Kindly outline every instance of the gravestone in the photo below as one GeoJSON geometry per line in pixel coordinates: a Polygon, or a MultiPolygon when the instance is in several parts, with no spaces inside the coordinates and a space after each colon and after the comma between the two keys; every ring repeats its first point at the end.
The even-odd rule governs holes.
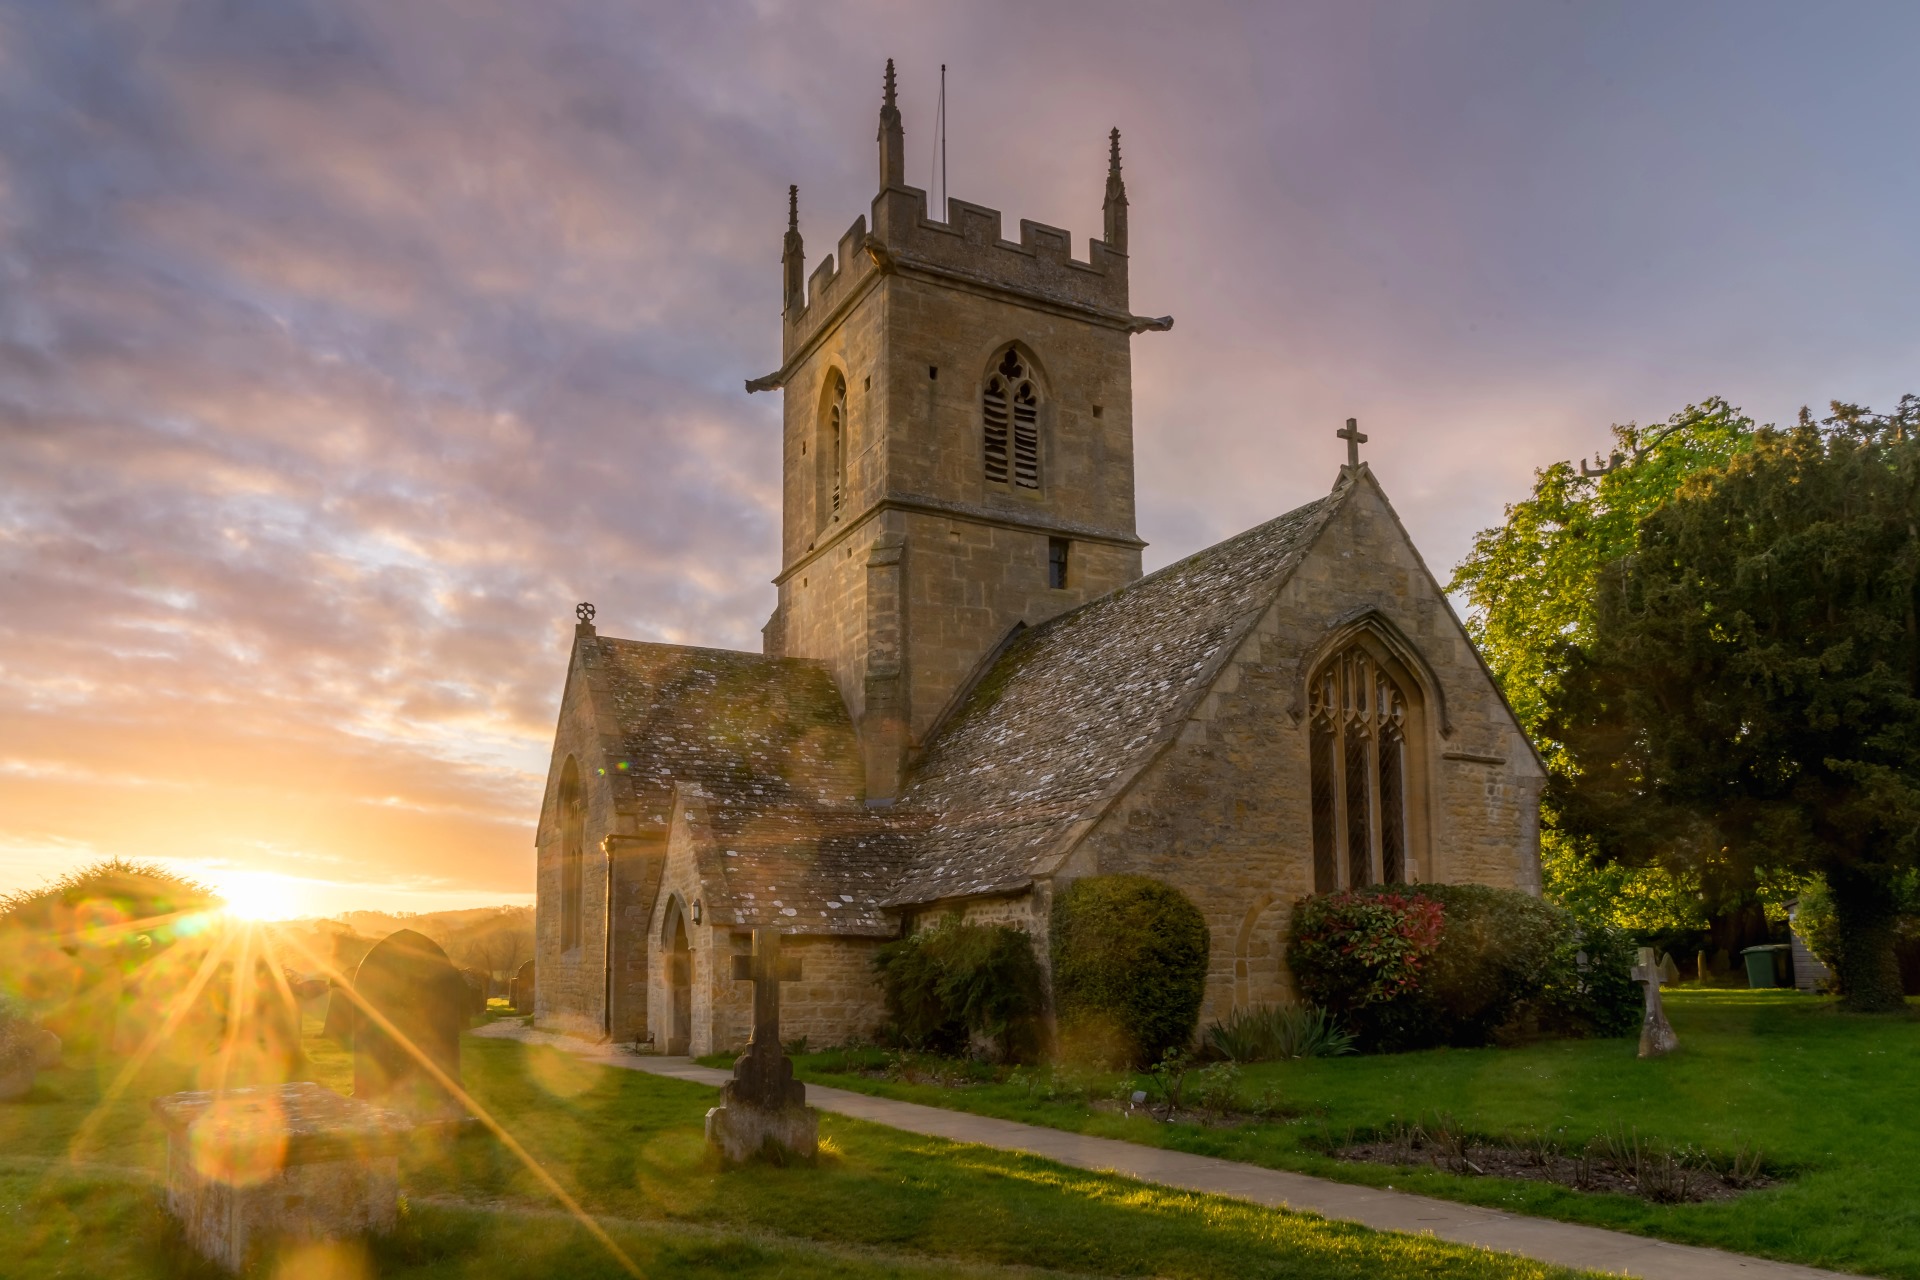
{"type": "Polygon", "coordinates": [[[1637,953],[1637,961],[1631,971],[1632,980],[1642,984],[1645,994],[1645,1011],[1638,1052],[1640,1058],[1663,1056],[1677,1050],[1679,1042],[1664,1013],[1660,996],[1661,967],[1656,963],[1654,949],[1641,947],[1637,953]]]}
{"type": "Polygon", "coordinates": [[[354,978],[355,1007],[353,1017],[354,1097],[416,1115],[457,1113],[461,1106],[426,1062],[457,1086],[460,1080],[460,1035],[467,1028],[471,996],[469,985],[435,942],[414,930],[401,930],[385,938],[367,953],[354,978]]]}
{"type": "Polygon", "coordinates": [[[738,1164],[762,1155],[779,1164],[792,1160],[813,1161],[818,1149],[818,1115],[805,1101],[805,1086],[793,1078],[792,1064],[782,1049],[779,1034],[779,983],[800,978],[798,961],[782,962],[778,930],[758,927],[753,932],[753,953],[733,956],[733,980],[754,982],[753,1026],[747,1048],[734,1065],[733,1078],[722,1087],[721,1104],[706,1113],[706,1138],[728,1164],[738,1164]]]}
{"type": "Polygon", "coordinates": [[[1658,965],[1660,973],[1660,980],[1663,985],[1677,984],[1680,979],[1680,972],[1677,964],[1670,953],[1662,952],[1659,958],[1658,965]]]}
{"type": "Polygon", "coordinates": [[[411,1124],[399,1114],[341,1096],[311,1081],[274,1086],[176,1094],[155,1099],[152,1106],[168,1134],[166,1203],[198,1253],[235,1273],[261,1261],[281,1241],[335,1240],[395,1228],[398,1202],[397,1150],[411,1124]]]}
{"type": "Polygon", "coordinates": [[[487,1006],[489,979],[483,972],[470,968],[466,968],[459,971],[470,992],[470,1014],[474,1016],[485,1015],[487,1006]]]}
{"type": "Polygon", "coordinates": [[[510,982],[509,995],[510,1003],[516,1013],[531,1014],[535,1011],[535,960],[529,959],[519,969],[510,982]]]}
{"type": "Polygon", "coordinates": [[[345,985],[335,982],[329,985],[327,1005],[321,1035],[344,1049],[351,1050],[353,1042],[354,1006],[349,990],[345,985]]]}

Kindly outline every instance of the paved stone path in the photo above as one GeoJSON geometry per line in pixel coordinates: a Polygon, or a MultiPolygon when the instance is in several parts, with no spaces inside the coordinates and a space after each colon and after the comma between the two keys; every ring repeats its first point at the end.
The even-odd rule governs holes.
{"type": "MultiPolygon", "coordinates": [[[[1659,1280],[1843,1280],[1841,1273],[1675,1243],[1587,1226],[1525,1216],[1407,1193],[1342,1183],[1301,1174],[846,1091],[807,1082],[808,1101],[819,1109],[927,1136],[1015,1151],[1094,1171],[1111,1172],[1163,1186],[1234,1198],[1276,1208],[1312,1213],[1381,1230],[1420,1234],[1581,1269],[1659,1280]]],[[[501,1021],[476,1031],[477,1035],[553,1044],[608,1065],[716,1087],[730,1078],[726,1071],[699,1066],[689,1059],[630,1054],[501,1021]]]]}

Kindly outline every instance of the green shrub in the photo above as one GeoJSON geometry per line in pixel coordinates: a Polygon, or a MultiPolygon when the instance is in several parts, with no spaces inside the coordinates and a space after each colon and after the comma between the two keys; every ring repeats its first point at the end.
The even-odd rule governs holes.
{"type": "Polygon", "coordinates": [[[1447,1044],[1482,1045],[1546,986],[1552,961],[1572,924],[1563,911],[1524,892],[1487,886],[1425,884],[1412,891],[1388,885],[1299,902],[1286,958],[1302,993],[1337,1016],[1366,1050],[1393,1051],[1447,1044]],[[1440,917],[1437,938],[1428,932],[1429,915],[1422,903],[1437,905],[1440,917]],[[1365,899],[1376,900],[1385,910],[1366,910],[1365,899]]]}
{"type": "Polygon", "coordinates": [[[1077,1047],[1098,1056],[1144,1066],[1191,1044],[1204,992],[1210,937],[1201,911],[1176,889],[1145,876],[1111,875],[1080,878],[1055,897],[1051,926],[1054,996],[1065,1048],[1077,1047]]]}
{"type": "Polygon", "coordinates": [[[1438,901],[1418,893],[1356,891],[1311,897],[1296,903],[1286,956],[1302,993],[1314,1003],[1350,1016],[1360,1009],[1387,1004],[1416,989],[1441,940],[1444,914],[1438,901]]]}
{"type": "Polygon", "coordinates": [[[1625,1035],[1638,1029],[1645,1009],[1643,992],[1630,976],[1635,950],[1632,938],[1623,930],[1604,922],[1575,923],[1569,919],[1557,938],[1539,993],[1525,1003],[1518,1016],[1530,1022],[1534,1030],[1549,1035],[1580,1037],[1625,1035]]]}
{"type": "Polygon", "coordinates": [[[208,888],[157,865],[114,858],[69,872],[44,887],[0,896],[0,988],[21,999],[43,1025],[55,1031],[70,1049],[88,1051],[114,1043],[137,1044],[158,1025],[160,1009],[189,982],[198,962],[169,955],[175,944],[207,930],[221,901],[208,888]]]}
{"type": "Polygon", "coordinates": [[[1030,937],[1018,928],[963,924],[957,916],[952,916],[882,948],[874,959],[888,1013],[890,1037],[912,1049],[956,1055],[968,1052],[977,1040],[991,1041],[1004,1060],[1031,1053],[1036,1046],[1036,1022],[1041,1006],[1041,975],[1030,937]]]}
{"type": "Polygon", "coordinates": [[[1353,1036],[1324,1010],[1306,1005],[1260,1005],[1232,1011],[1226,1019],[1210,1024],[1203,1037],[1203,1045],[1212,1055],[1240,1063],[1249,1063],[1342,1055],[1353,1051],[1353,1036]]]}
{"type": "Polygon", "coordinates": [[[1189,1090],[1193,1105],[1217,1118],[1241,1108],[1241,1074],[1238,1066],[1231,1062],[1221,1062],[1206,1067],[1194,1074],[1189,1090]]]}

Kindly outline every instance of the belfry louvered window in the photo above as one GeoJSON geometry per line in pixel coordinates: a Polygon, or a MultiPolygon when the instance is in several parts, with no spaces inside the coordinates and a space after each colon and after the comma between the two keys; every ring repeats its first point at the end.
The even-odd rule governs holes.
{"type": "Polygon", "coordinates": [[[1377,883],[1399,883],[1408,880],[1408,831],[1407,766],[1409,707],[1406,694],[1369,649],[1356,643],[1333,656],[1319,669],[1310,686],[1310,791],[1315,891],[1323,893],[1377,883]]]}
{"type": "Polygon", "coordinates": [[[836,376],[829,398],[825,429],[828,439],[826,453],[829,467],[830,511],[837,516],[844,503],[847,487],[847,393],[845,381],[836,376]]]}
{"type": "Polygon", "coordinates": [[[1039,396],[1027,364],[1016,348],[1008,347],[990,373],[982,396],[984,476],[991,483],[1036,490],[1040,487],[1039,396]]]}

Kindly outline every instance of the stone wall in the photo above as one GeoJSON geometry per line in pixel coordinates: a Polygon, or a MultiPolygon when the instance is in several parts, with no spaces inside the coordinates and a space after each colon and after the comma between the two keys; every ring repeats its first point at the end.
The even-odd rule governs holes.
{"type": "Polygon", "coordinates": [[[604,836],[622,825],[612,784],[605,776],[605,762],[618,743],[594,715],[594,678],[580,661],[581,646],[577,637],[557,724],[551,765],[536,835],[535,1022],[542,1028],[598,1038],[604,1033],[606,983],[607,861],[601,845],[604,836]],[[557,816],[560,784],[568,758],[576,761],[586,801],[584,840],[581,945],[563,950],[560,945],[561,830],[557,816]]]}
{"type": "Polygon", "coordinates": [[[881,267],[865,249],[863,221],[842,237],[835,260],[814,273],[806,306],[789,318],[785,341],[783,543],[778,606],[766,629],[768,652],[826,660],[866,744],[871,795],[889,797],[899,756],[925,735],[959,687],[1017,622],[1033,625],[1139,577],[1141,545],[1135,532],[1130,346],[1126,309],[1125,257],[1095,243],[1089,262],[1071,262],[1065,233],[1023,222],[1019,244],[999,239],[999,214],[954,201],[952,225],[927,222],[921,194],[894,189],[875,202],[877,235],[900,250],[881,267]],[[981,396],[990,367],[1009,343],[1018,344],[1039,388],[1040,489],[991,483],[985,477],[981,396]],[[847,387],[845,496],[837,514],[830,505],[830,442],[823,432],[831,385],[841,378],[847,387]],[[1048,582],[1049,539],[1070,543],[1067,586],[1056,590],[1048,582]],[[901,547],[892,559],[875,550],[901,547]]]}
{"type": "MultiPolygon", "coordinates": [[[[782,939],[785,956],[800,959],[802,978],[782,985],[782,1038],[789,1042],[804,1036],[812,1047],[826,1047],[871,1037],[885,1017],[880,992],[872,967],[872,956],[885,939],[789,934],[782,939]]],[[[694,1056],[744,1047],[751,1030],[753,986],[732,980],[732,955],[752,952],[752,931],[709,920],[693,926],[689,918],[688,936],[692,954],[691,1051],[694,1056]]],[[[685,913],[701,898],[696,840],[682,814],[677,812],[671,825],[658,896],[643,942],[652,960],[648,967],[649,1037],[656,1050],[663,1050],[671,1030],[671,992],[664,952],[668,920],[676,900],[685,913]]]]}
{"type": "Polygon", "coordinates": [[[1282,957],[1291,904],[1314,890],[1305,683],[1321,655],[1372,611],[1416,647],[1425,664],[1425,722],[1410,771],[1409,801],[1424,837],[1411,851],[1418,880],[1483,883],[1538,892],[1537,801],[1544,775],[1448,605],[1377,489],[1364,482],[1355,491],[1186,723],[1061,866],[1057,878],[1126,872],[1151,875],[1179,887],[1204,912],[1211,929],[1211,966],[1202,1025],[1236,1006],[1294,998],[1282,957]]]}

